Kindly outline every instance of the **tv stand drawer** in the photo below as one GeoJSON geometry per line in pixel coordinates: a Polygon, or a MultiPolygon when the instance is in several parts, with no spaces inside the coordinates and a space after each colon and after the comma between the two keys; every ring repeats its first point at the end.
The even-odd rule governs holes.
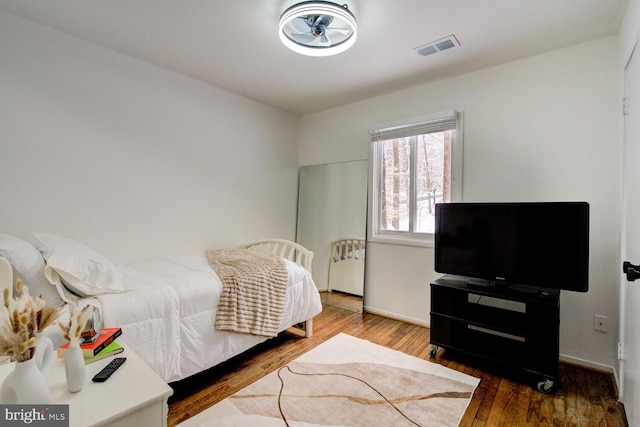
{"type": "Polygon", "coordinates": [[[552,378],[557,377],[559,351],[557,342],[550,340],[506,334],[489,328],[475,326],[466,322],[436,315],[431,316],[431,344],[465,353],[478,358],[517,370],[523,370],[535,374],[552,378]]]}

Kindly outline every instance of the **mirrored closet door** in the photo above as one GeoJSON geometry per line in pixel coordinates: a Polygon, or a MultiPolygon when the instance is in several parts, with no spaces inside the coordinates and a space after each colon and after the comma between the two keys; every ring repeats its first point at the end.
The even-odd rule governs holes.
{"type": "Polygon", "coordinates": [[[312,275],[325,303],[358,312],[363,311],[367,198],[368,160],[345,162],[300,167],[297,230],[297,242],[303,246],[314,252],[312,275]]]}

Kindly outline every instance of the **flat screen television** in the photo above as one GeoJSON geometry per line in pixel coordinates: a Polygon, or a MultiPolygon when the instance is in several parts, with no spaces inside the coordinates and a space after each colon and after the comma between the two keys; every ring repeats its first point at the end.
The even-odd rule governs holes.
{"type": "Polygon", "coordinates": [[[437,204],[435,210],[435,270],[440,273],[457,275],[475,279],[471,284],[490,285],[519,285],[524,287],[549,288],[581,292],[588,292],[589,234],[589,204],[585,202],[527,202],[523,203],[451,203],[437,204]]]}

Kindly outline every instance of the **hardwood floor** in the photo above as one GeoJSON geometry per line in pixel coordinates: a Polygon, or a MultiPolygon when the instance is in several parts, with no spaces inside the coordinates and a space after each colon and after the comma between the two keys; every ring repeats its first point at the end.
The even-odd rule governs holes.
{"type": "Polygon", "coordinates": [[[460,426],[627,426],[623,405],[617,401],[612,375],[563,363],[560,364],[558,388],[553,395],[545,395],[534,390],[527,384],[517,382],[464,363],[461,359],[455,359],[441,349],[434,358],[429,358],[429,329],[367,313],[363,315],[331,306],[325,306],[323,312],[314,319],[314,335],[310,338],[304,338],[302,333],[295,330],[287,331],[251,350],[206,372],[171,385],[174,389],[174,394],[169,402],[168,426],[172,427],[209,407],[292,360],[340,332],[346,333],[481,378],[481,381],[461,422],[460,426]]]}
{"type": "Polygon", "coordinates": [[[336,291],[332,292],[324,291],[320,291],[321,300],[323,305],[327,305],[336,306],[344,309],[350,311],[361,313],[363,312],[363,297],[348,294],[336,291]]]}

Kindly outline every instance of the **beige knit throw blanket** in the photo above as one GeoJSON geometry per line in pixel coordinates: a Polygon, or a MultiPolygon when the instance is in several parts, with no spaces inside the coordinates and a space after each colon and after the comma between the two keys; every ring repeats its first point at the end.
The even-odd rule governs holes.
{"type": "Polygon", "coordinates": [[[285,297],[288,281],[288,273],[284,260],[276,256],[243,249],[206,250],[206,257],[210,265],[219,277],[223,286],[222,292],[217,310],[215,329],[229,331],[272,337],[277,335],[285,303],[285,297]]]}

